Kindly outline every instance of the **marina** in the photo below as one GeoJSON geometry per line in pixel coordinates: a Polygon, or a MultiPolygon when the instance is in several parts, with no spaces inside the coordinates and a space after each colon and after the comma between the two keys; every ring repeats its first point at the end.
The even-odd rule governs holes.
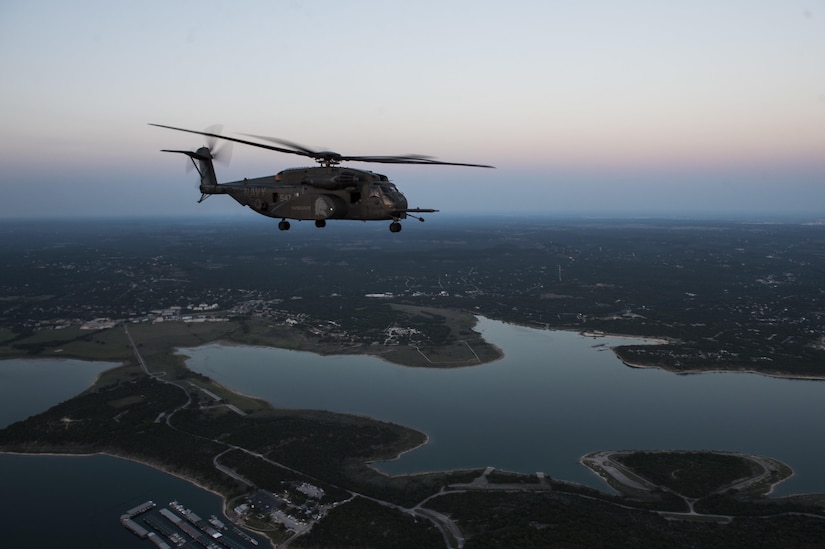
{"type": "Polygon", "coordinates": [[[242,539],[236,539],[228,534],[229,530],[223,522],[214,515],[207,520],[203,519],[193,511],[177,501],[170,502],[167,507],[158,509],[155,503],[150,500],[125,512],[120,518],[121,524],[134,535],[143,540],[147,540],[160,549],[171,549],[175,547],[191,548],[202,547],[209,549],[247,549],[258,545],[258,541],[236,527],[232,527],[232,534],[242,539]]]}

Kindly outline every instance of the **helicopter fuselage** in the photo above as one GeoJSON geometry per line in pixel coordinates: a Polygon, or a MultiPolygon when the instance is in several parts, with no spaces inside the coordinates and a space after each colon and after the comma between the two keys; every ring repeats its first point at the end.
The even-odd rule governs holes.
{"type": "Polygon", "coordinates": [[[202,132],[158,124],[149,124],[158,127],[206,136],[212,140],[221,140],[279,152],[313,158],[321,166],[286,169],[272,176],[222,183],[218,183],[212,160],[222,156],[213,141],[195,151],[163,149],[164,152],[177,153],[188,156],[200,175],[201,202],[211,194],[228,194],[238,202],[265,216],[282,219],[278,224],[279,230],[287,230],[291,227],[287,219],[314,220],[316,227],[325,227],[327,219],[380,220],[392,220],[389,230],[396,233],[402,229],[399,220],[409,217],[424,221],[418,214],[439,211],[433,209],[409,208],[406,198],[386,176],[375,172],[340,166],[341,161],[350,161],[393,164],[444,165],[493,168],[487,165],[438,161],[431,157],[419,155],[389,156],[346,156],[330,151],[316,151],[282,139],[251,135],[249,137],[276,143],[272,145],[222,135],[209,131],[202,132]]]}
{"type": "Polygon", "coordinates": [[[386,176],[369,171],[337,166],[286,169],[273,176],[249,179],[212,185],[201,185],[201,191],[205,194],[228,194],[239,203],[249,207],[258,213],[274,218],[304,220],[350,219],[361,220],[396,220],[406,218],[407,199],[386,176]]]}

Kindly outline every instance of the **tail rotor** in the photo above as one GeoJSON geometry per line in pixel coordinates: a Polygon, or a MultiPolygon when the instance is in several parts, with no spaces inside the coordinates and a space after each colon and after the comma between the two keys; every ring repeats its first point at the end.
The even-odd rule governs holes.
{"type": "Polygon", "coordinates": [[[221,140],[216,136],[221,134],[223,127],[221,124],[216,124],[207,128],[204,133],[208,134],[206,141],[206,145],[211,153],[212,159],[224,165],[228,165],[231,160],[233,149],[233,141],[221,140]]]}
{"type": "MultiPolygon", "coordinates": [[[[188,174],[193,168],[197,170],[200,180],[198,187],[202,194],[200,201],[201,203],[207,196],[216,193],[219,186],[212,161],[217,161],[225,165],[230,162],[232,154],[232,142],[224,140],[220,134],[223,125],[215,125],[208,127],[205,132],[192,132],[207,136],[206,145],[199,148],[195,151],[163,149],[163,152],[179,153],[189,157],[185,167],[188,174]]],[[[168,127],[155,124],[149,124],[155,126],[168,127]]]]}
{"type": "MultiPolygon", "coordinates": [[[[215,124],[205,129],[205,132],[196,132],[207,137],[205,146],[200,148],[196,152],[181,150],[174,150],[164,149],[163,152],[169,152],[180,153],[190,157],[191,161],[186,161],[186,174],[190,173],[193,168],[198,169],[196,161],[201,160],[210,160],[219,162],[225,166],[229,164],[231,160],[233,148],[233,142],[227,140],[221,139],[220,133],[223,127],[221,124],[215,124]]],[[[168,127],[155,124],[150,125],[161,127],[168,127]]]]}

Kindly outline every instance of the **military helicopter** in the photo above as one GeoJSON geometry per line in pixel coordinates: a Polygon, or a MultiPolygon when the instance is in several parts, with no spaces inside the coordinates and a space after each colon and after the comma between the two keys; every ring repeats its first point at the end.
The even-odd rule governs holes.
{"type": "Polygon", "coordinates": [[[418,155],[394,156],[348,156],[329,151],[316,151],[295,143],[281,139],[254,135],[246,136],[276,144],[272,145],[221,135],[212,131],[197,131],[156,124],[149,124],[153,126],[201,135],[210,138],[206,145],[194,151],[165,149],[161,152],[179,153],[188,156],[200,176],[201,202],[212,194],[228,194],[239,203],[265,216],[281,219],[277,227],[283,231],[291,229],[289,220],[313,220],[317,228],[325,227],[327,219],[390,220],[389,230],[394,233],[401,231],[400,220],[411,217],[423,222],[424,218],[416,214],[438,212],[433,209],[409,208],[407,199],[386,176],[370,171],[340,166],[341,162],[348,161],[393,164],[440,165],[494,168],[487,165],[438,161],[431,157],[418,155]],[[284,169],[275,175],[218,184],[212,160],[220,157],[214,142],[218,139],[284,153],[313,158],[320,166],[284,169]]]}

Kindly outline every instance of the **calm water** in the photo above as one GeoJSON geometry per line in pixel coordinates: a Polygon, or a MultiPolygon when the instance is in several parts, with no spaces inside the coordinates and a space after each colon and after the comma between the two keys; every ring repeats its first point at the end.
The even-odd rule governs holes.
{"type": "Polygon", "coordinates": [[[179,500],[202,517],[221,513],[222,506],[220,497],[185,481],[137,463],[105,456],[24,456],[0,454],[0,482],[2,486],[3,511],[0,515],[0,530],[3,547],[120,548],[149,549],[155,547],[148,541],[142,541],[120,525],[119,517],[126,511],[150,499],[163,507],[173,500],[179,500]]]}
{"type": "MultiPolygon", "coordinates": [[[[222,503],[219,497],[190,483],[147,466],[125,460],[104,456],[29,456],[0,454],[0,492],[4,509],[0,516],[0,546],[5,547],[58,547],[73,548],[110,547],[144,549],[154,547],[149,541],[142,541],[122,527],[118,518],[126,511],[150,499],[163,506],[176,498],[204,518],[222,513],[222,503]]],[[[0,428],[45,410],[52,406],[75,396],[90,386],[100,373],[117,365],[112,363],[36,359],[0,361],[0,428]]]]}
{"type": "Polygon", "coordinates": [[[777,493],[825,492],[825,440],[821,435],[825,421],[825,384],[817,381],[785,380],[750,374],[708,374],[680,376],[661,371],[629,368],[623,365],[607,347],[634,340],[615,338],[586,338],[574,333],[531,329],[481,318],[476,329],[505,352],[505,359],[485,365],[451,370],[437,370],[396,366],[372,357],[335,356],[329,357],[272,348],[212,345],[180,351],[190,356],[189,367],[241,392],[266,399],[277,407],[322,409],[366,415],[420,429],[430,435],[430,443],[378,467],[390,474],[489,466],[530,473],[542,471],[554,477],[604,488],[602,482],[577,462],[584,453],[605,449],[709,449],[739,451],[776,457],[794,467],[797,475],[784,483],[777,493]]]}
{"type": "Polygon", "coordinates": [[[100,362],[91,362],[67,359],[28,359],[24,360],[0,360],[0,425],[1,429],[12,423],[44,411],[52,406],[75,396],[92,385],[96,377],[102,372],[118,365],[114,363],[100,362]]]}
{"type": "MultiPolygon", "coordinates": [[[[192,356],[188,365],[235,389],[267,399],[276,406],[321,409],[362,414],[415,427],[431,435],[430,443],[380,467],[393,473],[491,466],[526,472],[541,472],[604,489],[602,482],[577,463],[581,454],[600,449],[706,449],[737,450],[771,456],[789,463],[797,472],[776,493],[825,492],[825,444],[821,435],[825,418],[825,383],[776,379],[749,374],[710,374],[679,376],[660,371],[624,367],[607,346],[629,341],[616,338],[588,339],[573,333],[536,330],[481,319],[477,329],[507,355],[495,363],[453,370],[414,369],[393,365],[371,357],[326,357],[276,349],[211,345],[182,351],[192,356]]],[[[161,504],[178,498],[202,516],[220,513],[220,498],[186,482],[143,465],[104,456],[76,457],[0,455],[0,489],[7,504],[0,516],[3,546],[147,547],[119,525],[120,513],[149,498],[161,504]],[[42,528],[47,516],[51,528],[42,528]]],[[[112,366],[74,361],[0,361],[0,426],[5,426],[77,394],[90,385],[101,371],[112,366]]]]}

